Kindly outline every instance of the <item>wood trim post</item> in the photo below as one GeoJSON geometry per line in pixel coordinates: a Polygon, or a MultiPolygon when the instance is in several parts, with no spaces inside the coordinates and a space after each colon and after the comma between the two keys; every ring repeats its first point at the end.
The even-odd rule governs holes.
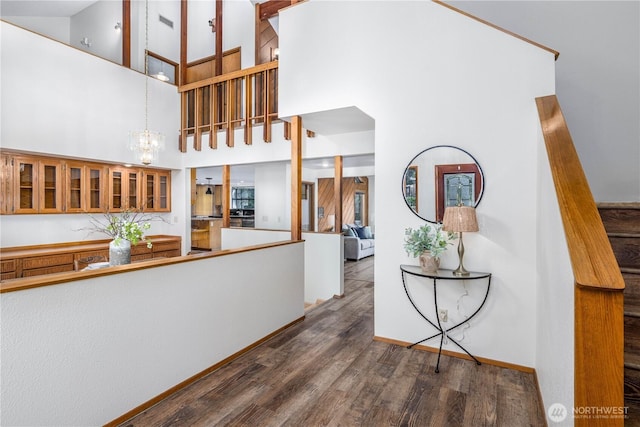
{"type": "Polygon", "coordinates": [[[227,229],[230,225],[230,195],[231,191],[230,184],[230,165],[223,165],[222,172],[222,192],[223,190],[222,199],[222,222],[223,220],[222,226],[227,229]]]}
{"type": "Polygon", "coordinates": [[[300,116],[293,116],[292,121],[291,156],[291,240],[302,240],[302,202],[301,198],[302,182],[302,120],[300,116]]]}
{"type": "Polygon", "coordinates": [[[187,152],[187,135],[188,133],[186,129],[187,125],[187,110],[188,112],[187,100],[188,92],[181,92],[181,131],[179,137],[179,151],[183,153],[187,152]]]}
{"type": "Polygon", "coordinates": [[[130,0],[122,0],[122,64],[124,67],[131,68],[131,9],[130,0]]]}
{"type": "Polygon", "coordinates": [[[187,37],[188,33],[188,0],[181,0],[181,15],[180,44],[180,53],[179,76],[179,85],[184,85],[187,81],[187,65],[188,57],[187,53],[188,43],[187,37]]]}
{"type": "Polygon", "coordinates": [[[222,75],[223,65],[222,63],[223,59],[223,0],[216,0],[215,4],[216,14],[215,29],[216,27],[215,44],[214,74],[217,76],[222,75]]]}
{"type": "Polygon", "coordinates": [[[334,156],[334,191],[335,219],[335,223],[334,232],[340,232],[342,228],[342,218],[343,188],[342,184],[343,172],[343,156],[334,156]]]}

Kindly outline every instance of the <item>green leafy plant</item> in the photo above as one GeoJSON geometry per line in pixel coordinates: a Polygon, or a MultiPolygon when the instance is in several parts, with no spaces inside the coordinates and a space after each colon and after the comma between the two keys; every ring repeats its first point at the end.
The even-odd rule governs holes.
{"type": "Polygon", "coordinates": [[[408,255],[415,257],[419,256],[426,251],[430,251],[432,256],[437,257],[445,251],[448,245],[452,244],[451,240],[456,236],[451,232],[444,232],[441,225],[433,225],[426,224],[416,229],[409,228],[405,229],[405,239],[404,248],[408,255]]]}
{"type": "Polygon", "coordinates": [[[146,241],[147,247],[152,248],[152,242],[146,239],[145,235],[145,231],[150,229],[152,218],[139,211],[129,210],[124,210],[118,214],[106,212],[102,218],[90,217],[91,227],[87,228],[92,232],[99,232],[107,235],[113,238],[117,245],[121,239],[128,240],[132,245],[136,245],[140,241],[146,241]]]}

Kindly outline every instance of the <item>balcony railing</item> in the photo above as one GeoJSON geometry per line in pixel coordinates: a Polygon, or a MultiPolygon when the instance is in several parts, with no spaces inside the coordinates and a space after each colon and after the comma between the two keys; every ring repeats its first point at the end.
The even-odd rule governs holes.
{"type": "MultiPolygon", "coordinates": [[[[217,148],[218,131],[226,131],[226,145],[233,148],[235,129],[243,128],[244,143],[248,145],[252,144],[252,128],[257,125],[263,125],[263,141],[271,142],[271,123],[278,118],[278,62],[276,61],[246,69],[233,72],[184,85],[179,88],[181,95],[181,130],[179,148],[181,152],[186,152],[188,135],[193,135],[193,146],[196,151],[201,151],[203,133],[209,133],[209,146],[213,149],[217,148]]],[[[285,138],[288,132],[285,126],[285,138]]]]}

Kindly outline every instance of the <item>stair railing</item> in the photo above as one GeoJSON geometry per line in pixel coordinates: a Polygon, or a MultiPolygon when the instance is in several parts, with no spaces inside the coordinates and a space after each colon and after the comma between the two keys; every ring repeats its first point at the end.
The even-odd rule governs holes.
{"type": "MultiPolygon", "coordinates": [[[[574,338],[575,342],[574,379],[574,408],[612,408],[618,411],[624,407],[624,319],[623,296],[624,282],[584,173],[556,96],[552,95],[536,99],[542,129],[563,224],[574,276],[574,338]]],[[[621,426],[625,423],[622,417],[611,419],[603,417],[582,418],[576,417],[575,426],[621,426]]]]}
{"type": "Polygon", "coordinates": [[[277,82],[278,76],[278,61],[268,63],[183,85],[178,89],[181,94],[181,128],[179,146],[180,152],[186,152],[188,135],[194,135],[193,144],[195,150],[201,151],[202,133],[209,133],[209,146],[213,149],[217,148],[217,132],[226,130],[226,144],[233,148],[235,129],[242,127],[244,132],[244,143],[248,145],[252,144],[252,127],[257,124],[263,124],[263,140],[271,143],[271,124],[278,116],[277,82]]]}

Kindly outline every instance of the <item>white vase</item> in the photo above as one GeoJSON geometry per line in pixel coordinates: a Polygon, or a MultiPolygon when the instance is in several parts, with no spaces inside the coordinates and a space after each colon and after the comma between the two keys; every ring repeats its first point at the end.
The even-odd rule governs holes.
{"type": "Polygon", "coordinates": [[[432,256],[430,251],[424,251],[419,257],[420,266],[423,272],[429,273],[433,273],[438,270],[440,265],[440,261],[439,257],[432,256]]]}
{"type": "Polygon", "coordinates": [[[123,239],[119,239],[109,242],[109,265],[113,266],[117,265],[130,264],[131,262],[131,245],[130,241],[123,239]]]}

